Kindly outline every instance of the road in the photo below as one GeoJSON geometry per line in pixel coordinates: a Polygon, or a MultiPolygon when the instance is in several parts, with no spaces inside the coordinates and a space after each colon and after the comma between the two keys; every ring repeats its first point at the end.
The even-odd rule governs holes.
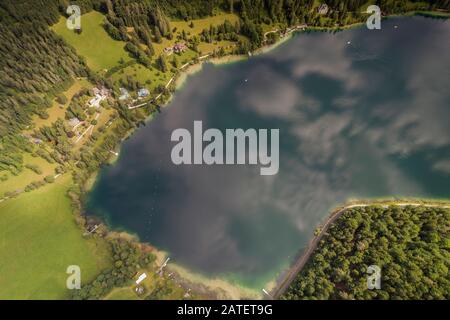
{"type": "Polygon", "coordinates": [[[345,206],[336,210],[330,215],[322,226],[319,234],[314,236],[311,240],[303,253],[286,273],[278,283],[276,287],[271,291],[270,296],[274,299],[278,299],[287,289],[291,283],[301,271],[307,262],[329,228],[344,212],[350,209],[358,207],[359,208],[377,205],[386,208],[390,206],[398,206],[402,207],[407,206],[416,206],[433,207],[450,208],[450,205],[434,204],[429,204],[411,201],[412,202],[396,202],[392,204],[385,204],[378,202],[362,203],[358,203],[345,206]]]}

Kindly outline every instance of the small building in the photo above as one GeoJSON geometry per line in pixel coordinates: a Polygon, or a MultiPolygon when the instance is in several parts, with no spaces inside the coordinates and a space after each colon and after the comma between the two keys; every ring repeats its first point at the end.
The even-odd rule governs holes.
{"type": "Polygon", "coordinates": [[[138,97],[140,98],[144,98],[148,96],[150,95],[148,94],[150,94],[148,89],[146,88],[142,88],[138,90],[138,97]]]}
{"type": "Polygon", "coordinates": [[[90,100],[89,101],[88,103],[90,107],[94,107],[98,108],[100,106],[100,102],[104,99],[104,97],[98,94],[96,94],[96,96],[90,100]]]}
{"type": "Polygon", "coordinates": [[[173,53],[173,47],[165,47],[167,48],[163,48],[165,49],[163,50],[165,54],[170,55],[173,53]]]}
{"type": "Polygon", "coordinates": [[[121,101],[129,99],[130,96],[128,92],[125,88],[121,87],[122,88],[119,88],[120,93],[119,100],[121,100],[121,101]]]}
{"type": "Polygon", "coordinates": [[[27,139],[33,143],[36,144],[40,144],[44,142],[41,139],[37,138],[36,138],[28,134],[21,134],[19,135],[27,139]]]}
{"type": "Polygon", "coordinates": [[[176,43],[173,47],[173,51],[176,53],[180,53],[184,52],[188,49],[185,43],[176,43]]]}
{"type": "Polygon", "coordinates": [[[73,127],[77,126],[80,122],[81,121],[77,118],[76,117],[69,119],[68,123],[69,125],[69,126],[73,127]]]}
{"type": "Polygon", "coordinates": [[[142,273],[138,278],[136,281],[136,284],[139,285],[143,280],[147,278],[147,277],[146,273],[142,273]]]}
{"type": "Polygon", "coordinates": [[[31,140],[32,143],[37,144],[42,144],[43,142],[43,140],[41,139],[32,137],[31,140]]]}
{"type": "Polygon", "coordinates": [[[329,9],[328,5],[324,3],[323,3],[319,6],[318,11],[318,13],[321,15],[326,15],[328,13],[329,9]]]}
{"type": "Polygon", "coordinates": [[[110,90],[103,86],[99,88],[98,87],[94,87],[92,90],[94,96],[95,97],[90,100],[89,100],[88,104],[90,107],[94,107],[98,108],[100,105],[101,101],[105,100],[110,94],[110,90]]]}
{"type": "Polygon", "coordinates": [[[103,86],[100,89],[100,90],[99,94],[104,97],[105,97],[105,98],[109,96],[110,92],[110,90],[103,86]]]}
{"type": "Polygon", "coordinates": [[[176,53],[181,53],[185,52],[188,48],[184,42],[179,42],[181,43],[176,43],[173,46],[164,48],[164,50],[163,50],[165,54],[170,55],[175,52],[176,53]]]}
{"type": "Polygon", "coordinates": [[[139,286],[135,288],[135,291],[137,295],[141,295],[145,293],[145,291],[144,287],[140,286],[139,286]]]}

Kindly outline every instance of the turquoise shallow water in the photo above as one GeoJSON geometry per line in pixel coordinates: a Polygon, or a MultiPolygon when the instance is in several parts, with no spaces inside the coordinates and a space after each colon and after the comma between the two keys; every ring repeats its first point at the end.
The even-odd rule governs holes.
{"type": "Polygon", "coordinates": [[[242,62],[221,66],[206,65],[201,72],[191,77],[163,112],[124,142],[119,159],[114,165],[103,168],[96,184],[89,196],[86,212],[105,218],[112,228],[124,229],[139,235],[140,239],[170,252],[171,260],[198,272],[209,275],[223,275],[250,287],[259,288],[290,263],[309,240],[315,228],[328,214],[330,209],[350,198],[403,197],[450,198],[450,21],[414,17],[383,21],[382,31],[370,31],[363,27],[334,34],[328,33],[299,34],[269,53],[242,62]],[[193,129],[193,120],[202,120],[204,128],[280,129],[280,172],[274,176],[260,176],[258,166],[174,166],[169,155],[174,144],[169,138],[175,128],[193,129]]]}

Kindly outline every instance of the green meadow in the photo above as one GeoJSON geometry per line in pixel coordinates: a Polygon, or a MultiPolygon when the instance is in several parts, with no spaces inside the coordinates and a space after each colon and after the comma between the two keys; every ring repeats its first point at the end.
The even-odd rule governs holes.
{"type": "Polygon", "coordinates": [[[105,18],[100,12],[93,11],[81,16],[81,27],[82,31],[80,35],[66,27],[66,18],[62,16],[57,24],[52,26],[52,30],[62,37],[68,43],[76,49],[77,53],[85,58],[88,65],[92,70],[96,71],[107,70],[117,65],[122,58],[125,62],[131,60],[124,48],[125,42],[113,40],[104,29],[102,24],[105,18]]]}
{"type": "MultiPolygon", "coordinates": [[[[51,164],[47,162],[47,161],[40,157],[34,157],[29,153],[23,152],[23,159],[24,165],[33,165],[37,166],[42,170],[42,174],[38,174],[27,168],[25,168],[16,176],[9,173],[5,174],[8,176],[8,180],[4,181],[0,181],[0,199],[3,198],[6,192],[14,192],[23,190],[27,185],[35,181],[39,181],[43,180],[45,176],[50,175],[55,175],[56,164],[51,164]]],[[[1,216],[1,210],[0,212],[0,218],[1,216]]]]}
{"type": "Polygon", "coordinates": [[[153,90],[158,86],[162,84],[166,84],[170,78],[170,73],[164,73],[154,68],[149,69],[139,64],[134,64],[136,65],[129,66],[115,73],[111,77],[115,84],[119,86],[119,79],[126,80],[127,76],[132,76],[135,80],[139,81],[141,85],[149,89],[149,90],[153,90]]]}
{"type": "Polygon", "coordinates": [[[106,297],[104,298],[107,300],[139,300],[140,298],[133,292],[132,288],[128,287],[124,288],[121,288],[115,289],[106,297]]]}
{"type": "Polygon", "coordinates": [[[174,21],[170,22],[171,27],[175,27],[179,30],[184,30],[193,34],[199,34],[205,29],[209,29],[211,25],[214,26],[218,26],[222,24],[227,20],[233,24],[239,21],[239,17],[237,15],[230,13],[222,13],[209,17],[187,21],[182,20],[174,21]],[[190,26],[191,22],[193,23],[193,27],[190,26]]]}
{"type": "Polygon", "coordinates": [[[164,73],[157,69],[156,63],[155,62],[151,68],[149,68],[137,63],[133,65],[125,67],[112,75],[112,79],[116,85],[119,85],[119,79],[125,80],[129,76],[140,82],[142,86],[147,88],[152,91],[160,85],[166,85],[175,72],[174,58],[178,59],[179,67],[189,62],[193,61],[197,54],[193,50],[189,49],[180,54],[173,54],[169,56],[165,56],[166,58],[168,69],[171,71],[164,73]]]}
{"type": "Polygon", "coordinates": [[[0,203],[0,299],[62,299],[67,298],[69,292],[66,288],[67,270],[68,265],[78,265],[81,269],[81,278],[82,284],[92,280],[102,270],[110,265],[107,243],[102,240],[89,239],[83,238],[82,231],[76,223],[69,199],[66,195],[68,189],[72,183],[70,176],[66,174],[57,179],[54,183],[29,193],[25,193],[16,198],[0,203]]]}

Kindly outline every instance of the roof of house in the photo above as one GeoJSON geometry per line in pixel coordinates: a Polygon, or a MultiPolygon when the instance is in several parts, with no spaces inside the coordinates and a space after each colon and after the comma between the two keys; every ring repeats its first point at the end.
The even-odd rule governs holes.
{"type": "Polygon", "coordinates": [[[323,3],[319,6],[318,11],[320,13],[326,14],[327,13],[329,8],[327,4],[325,3],[323,3]]]}
{"type": "Polygon", "coordinates": [[[121,95],[119,96],[119,100],[123,100],[128,99],[130,95],[129,96],[129,92],[126,89],[121,87],[120,89],[119,87],[119,90],[121,95]]]}
{"type": "Polygon", "coordinates": [[[68,122],[70,126],[74,126],[78,124],[80,121],[78,118],[75,117],[70,119],[69,120],[68,122]]]}
{"type": "Polygon", "coordinates": [[[89,101],[89,103],[91,106],[95,106],[99,105],[100,101],[104,98],[101,97],[103,96],[97,95],[89,101]]]}
{"type": "Polygon", "coordinates": [[[185,43],[176,43],[173,47],[173,49],[187,49],[187,47],[185,43]]]}
{"type": "Polygon", "coordinates": [[[138,95],[141,96],[145,96],[149,95],[149,90],[146,88],[142,88],[138,90],[138,95]]]}

